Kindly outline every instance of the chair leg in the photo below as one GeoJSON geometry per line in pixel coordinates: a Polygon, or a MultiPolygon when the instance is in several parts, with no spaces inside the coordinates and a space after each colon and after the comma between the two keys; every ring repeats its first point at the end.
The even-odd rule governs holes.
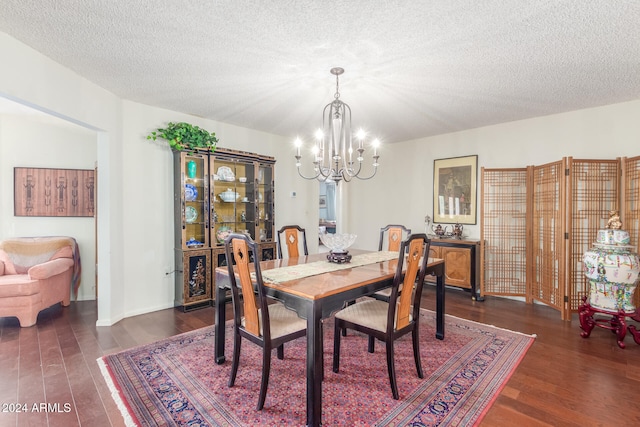
{"type": "Polygon", "coordinates": [[[228,384],[229,387],[233,387],[236,377],[238,369],[240,352],[241,350],[241,337],[236,328],[234,326],[234,329],[232,365],[230,378],[228,384]]]}
{"type": "Polygon", "coordinates": [[[265,346],[263,349],[263,358],[262,377],[260,390],[259,399],[256,410],[262,410],[265,402],[268,385],[270,371],[271,351],[270,347],[265,346]]]}
{"type": "MultiPolygon", "coordinates": [[[[353,301],[349,301],[344,304],[342,308],[347,307],[356,303],[356,302],[354,299],[353,301]]],[[[347,328],[343,328],[342,331],[342,336],[347,336],[347,328]]]]}
{"type": "Polygon", "coordinates": [[[339,355],[340,349],[341,333],[341,329],[346,331],[346,328],[339,328],[339,322],[336,318],[335,322],[334,335],[334,340],[333,363],[333,372],[338,373],[339,371],[339,355]]]}
{"type": "Polygon", "coordinates": [[[374,353],[375,343],[375,339],[373,335],[370,335],[368,338],[368,352],[370,353],[374,353]]]}
{"type": "Polygon", "coordinates": [[[417,372],[419,378],[424,378],[423,370],[422,370],[420,354],[419,344],[419,340],[418,325],[416,324],[412,332],[413,350],[414,356],[417,372]]]}
{"type": "Polygon", "coordinates": [[[281,344],[281,345],[277,347],[277,358],[281,360],[285,359],[284,358],[284,344],[281,344]]]}
{"type": "Polygon", "coordinates": [[[387,362],[389,378],[393,397],[395,400],[399,400],[399,395],[397,387],[396,377],[395,372],[394,353],[394,349],[393,340],[389,339],[386,343],[387,362]]]}

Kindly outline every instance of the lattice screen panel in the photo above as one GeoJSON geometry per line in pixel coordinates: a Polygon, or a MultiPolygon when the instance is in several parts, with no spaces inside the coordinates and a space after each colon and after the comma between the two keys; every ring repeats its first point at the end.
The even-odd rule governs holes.
{"type": "Polygon", "coordinates": [[[596,239],[598,230],[606,227],[610,209],[620,209],[619,197],[620,167],[620,160],[579,160],[568,158],[568,164],[570,181],[569,185],[567,206],[569,218],[569,238],[567,272],[567,279],[569,303],[566,316],[570,316],[571,312],[577,312],[582,299],[588,292],[586,281],[584,276],[583,255],[592,246],[596,239]]]}
{"type": "MultiPolygon", "coordinates": [[[[631,234],[631,243],[640,252],[640,157],[605,160],[578,160],[568,157],[561,161],[540,166],[531,166],[526,169],[482,169],[481,194],[481,238],[484,243],[482,293],[490,295],[526,295],[527,301],[538,300],[559,310],[563,319],[570,320],[573,312],[577,311],[582,298],[587,292],[582,259],[584,252],[593,246],[598,230],[606,226],[610,209],[620,209],[624,228],[631,234]]],[[[634,304],[640,308],[640,288],[635,295],[634,304]]]]}
{"type": "Polygon", "coordinates": [[[526,252],[527,235],[526,231],[527,193],[527,169],[488,169],[482,168],[481,177],[481,239],[484,243],[484,278],[482,290],[483,295],[511,295],[526,296],[526,263],[527,259],[526,252]]]}
{"type": "Polygon", "coordinates": [[[532,270],[530,275],[531,293],[532,298],[558,309],[563,313],[564,288],[564,196],[565,192],[564,161],[560,161],[545,165],[533,167],[533,191],[531,256],[529,264],[532,270]]]}
{"type": "MultiPolygon", "coordinates": [[[[640,251],[640,157],[623,158],[622,162],[623,174],[623,213],[622,211],[623,228],[630,233],[631,240],[630,244],[635,246],[636,251],[640,251]]],[[[635,294],[634,303],[636,307],[640,307],[640,291],[638,287],[635,294]]]]}

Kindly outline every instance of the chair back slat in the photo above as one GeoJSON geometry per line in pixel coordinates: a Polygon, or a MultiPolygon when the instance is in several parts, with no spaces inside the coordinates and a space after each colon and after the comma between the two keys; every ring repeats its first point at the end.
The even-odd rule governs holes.
{"type": "Polygon", "coordinates": [[[402,240],[402,229],[398,227],[388,229],[388,251],[399,251],[402,240]]]}
{"type": "Polygon", "coordinates": [[[287,258],[293,258],[301,256],[299,247],[300,239],[302,239],[302,249],[306,257],[308,254],[308,250],[306,238],[306,230],[297,225],[287,225],[278,230],[277,248],[278,256],[281,260],[283,258],[282,243],[284,238],[288,253],[287,258]]]}
{"type": "Polygon", "coordinates": [[[298,230],[291,228],[286,230],[285,231],[285,240],[287,248],[289,258],[299,257],[299,249],[298,234],[298,230]]]}
{"type": "Polygon", "coordinates": [[[258,305],[254,291],[254,287],[251,278],[249,267],[250,259],[246,240],[234,239],[232,242],[233,253],[241,286],[245,321],[245,329],[256,336],[260,336],[260,331],[258,313],[258,305]]]}
{"type": "Polygon", "coordinates": [[[395,252],[399,251],[402,241],[411,234],[411,229],[401,225],[390,224],[380,229],[380,234],[378,251],[383,251],[383,243],[385,239],[385,232],[387,237],[387,246],[386,250],[395,252]],[[402,237],[404,233],[406,237],[402,237]]]}
{"type": "Polygon", "coordinates": [[[400,293],[400,301],[397,308],[396,315],[396,328],[400,329],[406,326],[410,323],[410,316],[412,304],[413,288],[415,282],[420,268],[420,261],[424,252],[424,240],[420,239],[416,239],[411,241],[409,246],[406,264],[406,270],[403,282],[403,288],[405,292],[400,293]]]}

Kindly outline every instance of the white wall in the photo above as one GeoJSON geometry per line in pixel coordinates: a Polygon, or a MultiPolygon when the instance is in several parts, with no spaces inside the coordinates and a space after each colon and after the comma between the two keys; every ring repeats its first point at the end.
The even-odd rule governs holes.
{"type": "MultiPolygon", "coordinates": [[[[570,156],[579,159],[613,159],[624,156],[631,157],[640,155],[640,100],[630,102],[519,121],[389,145],[381,149],[380,168],[379,175],[370,181],[351,181],[349,192],[349,232],[358,234],[358,239],[354,247],[366,249],[377,249],[379,228],[389,223],[401,223],[409,227],[415,232],[425,232],[424,219],[425,215],[433,216],[433,160],[478,154],[478,184],[480,184],[480,168],[517,168],[548,163],[570,156]]],[[[480,233],[479,225],[464,225],[465,235],[477,239],[480,233]]]]}
{"type": "Polygon", "coordinates": [[[0,210],[0,234],[2,238],[26,236],[44,236],[57,235],[74,237],[78,243],[82,264],[81,286],[78,291],[78,300],[95,299],[95,222],[93,217],[14,217],[14,167],[54,168],[67,169],[94,169],[96,156],[96,133],[43,114],[17,115],[0,114],[0,199],[2,203],[0,210]]]}
{"type": "Polygon", "coordinates": [[[297,222],[304,226],[317,228],[317,211],[315,217],[306,215],[309,205],[307,198],[311,191],[307,189],[310,183],[301,183],[292,177],[294,152],[284,138],[256,131],[128,101],[123,101],[123,140],[126,148],[123,163],[124,174],[123,197],[125,201],[123,225],[124,238],[127,243],[123,249],[125,264],[125,317],[174,306],[174,274],[166,275],[166,271],[174,271],[173,190],[173,159],[171,151],[164,140],[151,141],[145,138],[148,134],[170,121],[186,121],[216,133],[220,147],[257,153],[276,157],[276,222],[277,228],[288,221],[297,222]],[[288,196],[294,187],[299,194],[294,200],[288,196]]]}

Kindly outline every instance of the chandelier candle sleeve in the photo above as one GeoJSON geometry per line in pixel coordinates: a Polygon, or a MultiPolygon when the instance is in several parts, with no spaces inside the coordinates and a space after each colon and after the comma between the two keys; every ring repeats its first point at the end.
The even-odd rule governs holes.
{"type": "Polygon", "coordinates": [[[316,140],[312,148],[313,158],[313,175],[305,176],[301,170],[301,148],[304,142],[298,137],[295,142],[296,148],[296,167],[300,176],[305,179],[322,181],[347,182],[354,178],[366,180],[374,177],[377,171],[379,157],[378,152],[379,140],[375,139],[371,144],[373,150],[372,163],[373,171],[368,175],[364,177],[362,164],[364,160],[364,141],[367,135],[361,128],[356,135],[352,135],[351,118],[351,110],[349,105],[340,100],[339,85],[339,76],[345,72],[342,68],[331,68],[330,73],[336,76],[336,90],[333,101],[326,105],[323,111],[323,129],[319,129],[315,134],[316,140]],[[355,144],[357,153],[354,160],[354,146],[355,144]],[[358,140],[356,145],[352,140],[355,136],[358,140]]]}

